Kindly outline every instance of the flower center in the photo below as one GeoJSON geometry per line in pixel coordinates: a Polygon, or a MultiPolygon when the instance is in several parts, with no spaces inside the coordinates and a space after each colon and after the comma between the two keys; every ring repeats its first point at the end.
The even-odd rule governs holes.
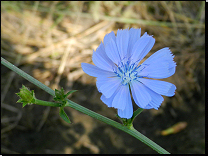
{"type": "Polygon", "coordinates": [[[123,64],[121,61],[121,65],[117,66],[117,69],[114,70],[114,73],[119,77],[122,79],[122,85],[126,85],[130,83],[131,81],[136,79],[137,77],[137,70],[136,72],[137,67],[135,67],[135,64],[131,64],[130,66],[129,62],[126,62],[126,64],[123,64]]]}

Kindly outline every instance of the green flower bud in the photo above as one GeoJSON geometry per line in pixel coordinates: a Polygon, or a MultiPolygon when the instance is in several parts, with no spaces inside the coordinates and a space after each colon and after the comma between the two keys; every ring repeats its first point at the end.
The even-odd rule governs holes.
{"type": "Polygon", "coordinates": [[[21,98],[16,102],[19,103],[23,103],[23,107],[28,104],[32,104],[35,103],[35,98],[36,100],[34,93],[34,91],[30,91],[29,88],[28,88],[23,85],[22,84],[22,88],[21,88],[19,93],[15,93],[21,98]]]}

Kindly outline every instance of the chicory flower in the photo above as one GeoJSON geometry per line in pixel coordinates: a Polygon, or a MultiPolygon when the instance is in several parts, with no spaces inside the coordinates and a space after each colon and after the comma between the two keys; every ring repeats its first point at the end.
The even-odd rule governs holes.
{"type": "Polygon", "coordinates": [[[152,78],[157,79],[161,79],[169,77],[175,73],[176,64],[173,59],[174,57],[169,48],[164,48],[159,50],[153,54],[141,64],[140,62],[147,54],[152,48],[155,42],[154,38],[145,32],[141,37],[141,29],[136,29],[132,28],[130,29],[118,30],[116,37],[113,31],[104,37],[104,43],[101,43],[95,52],[93,50],[92,60],[95,66],[87,63],[83,63],[81,64],[83,71],[89,75],[97,78],[96,84],[98,91],[102,93],[101,100],[109,107],[113,107],[118,109],[118,115],[122,118],[131,118],[133,114],[133,108],[131,94],[136,104],[141,108],[146,109],[158,109],[163,101],[165,99],[160,95],[168,96],[170,97],[174,95],[176,89],[175,85],[168,82],[157,80],[149,79],[152,78]]]}

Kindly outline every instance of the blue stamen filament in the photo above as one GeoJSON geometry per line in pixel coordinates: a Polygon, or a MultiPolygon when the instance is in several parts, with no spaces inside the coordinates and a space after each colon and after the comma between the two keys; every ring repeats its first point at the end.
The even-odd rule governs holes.
{"type": "Polygon", "coordinates": [[[122,85],[126,85],[130,83],[131,81],[135,80],[140,76],[137,76],[137,71],[136,71],[140,66],[139,64],[139,66],[136,64],[135,63],[131,64],[130,63],[128,60],[125,64],[122,62],[118,63],[121,65],[117,65],[116,64],[117,68],[114,68],[114,72],[117,76],[121,78],[122,82],[121,83],[122,85]]]}

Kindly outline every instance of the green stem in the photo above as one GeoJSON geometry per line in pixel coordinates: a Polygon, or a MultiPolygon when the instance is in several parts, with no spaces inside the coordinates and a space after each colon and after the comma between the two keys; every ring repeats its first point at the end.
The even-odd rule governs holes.
{"type": "Polygon", "coordinates": [[[1,56],[1,63],[4,65],[8,68],[15,72],[19,75],[21,76],[30,82],[34,84],[40,88],[47,92],[53,96],[55,96],[55,92],[50,88],[46,86],[39,81],[34,78],[23,71],[12,64],[3,58],[1,56]]]}
{"type": "Polygon", "coordinates": [[[58,107],[62,106],[61,105],[60,103],[52,102],[45,101],[41,100],[35,99],[35,103],[34,104],[45,106],[58,107]]]}
{"type": "Polygon", "coordinates": [[[139,108],[133,113],[132,119],[131,117],[132,122],[135,118],[137,116],[145,109],[139,108]]]}
{"type": "MultiPolygon", "coordinates": [[[[128,128],[125,126],[108,118],[103,116],[88,109],[78,104],[67,99],[67,102],[65,106],[68,106],[77,110],[78,111],[79,111],[94,118],[103,122],[119,129],[133,136],[147,145],[159,153],[165,154],[169,154],[169,152],[164,149],[148,138],[137,131],[132,127],[128,128]]],[[[54,91],[50,88],[46,86],[40,82],[23,71],[16,67],[12,64],[1,57],[1,63],[7,67],[21,76],[37,86],[41,88],[53,96],[55,96],[55,91],[54,91]]]]}
{"type": "Polygon", "coordinates": [[[156,151],[161,154],[170,154],[170,153],[158,145],[154,142],[152,141],[148,138],[139,132],[135,129],[134,128],[133,126],[132,129],[130,133],[128,133],[141,141],[156,151]]]}
{"type": "Polygon", "coordinates": [[[67,102],[65,106],[68,106],[77,110],[81,112],[94,118],[103,122],[119,129],[133,136],[147,145],[156,151],[161,154],[170,154],[169,152],[164,149],[148,138],[133,128],[133,125],[131,128],[127,128],[127,127],[123,125],[108,118],[94,112],[82,106],[81,106],[74,102],[67,99],[67,102]]]}

